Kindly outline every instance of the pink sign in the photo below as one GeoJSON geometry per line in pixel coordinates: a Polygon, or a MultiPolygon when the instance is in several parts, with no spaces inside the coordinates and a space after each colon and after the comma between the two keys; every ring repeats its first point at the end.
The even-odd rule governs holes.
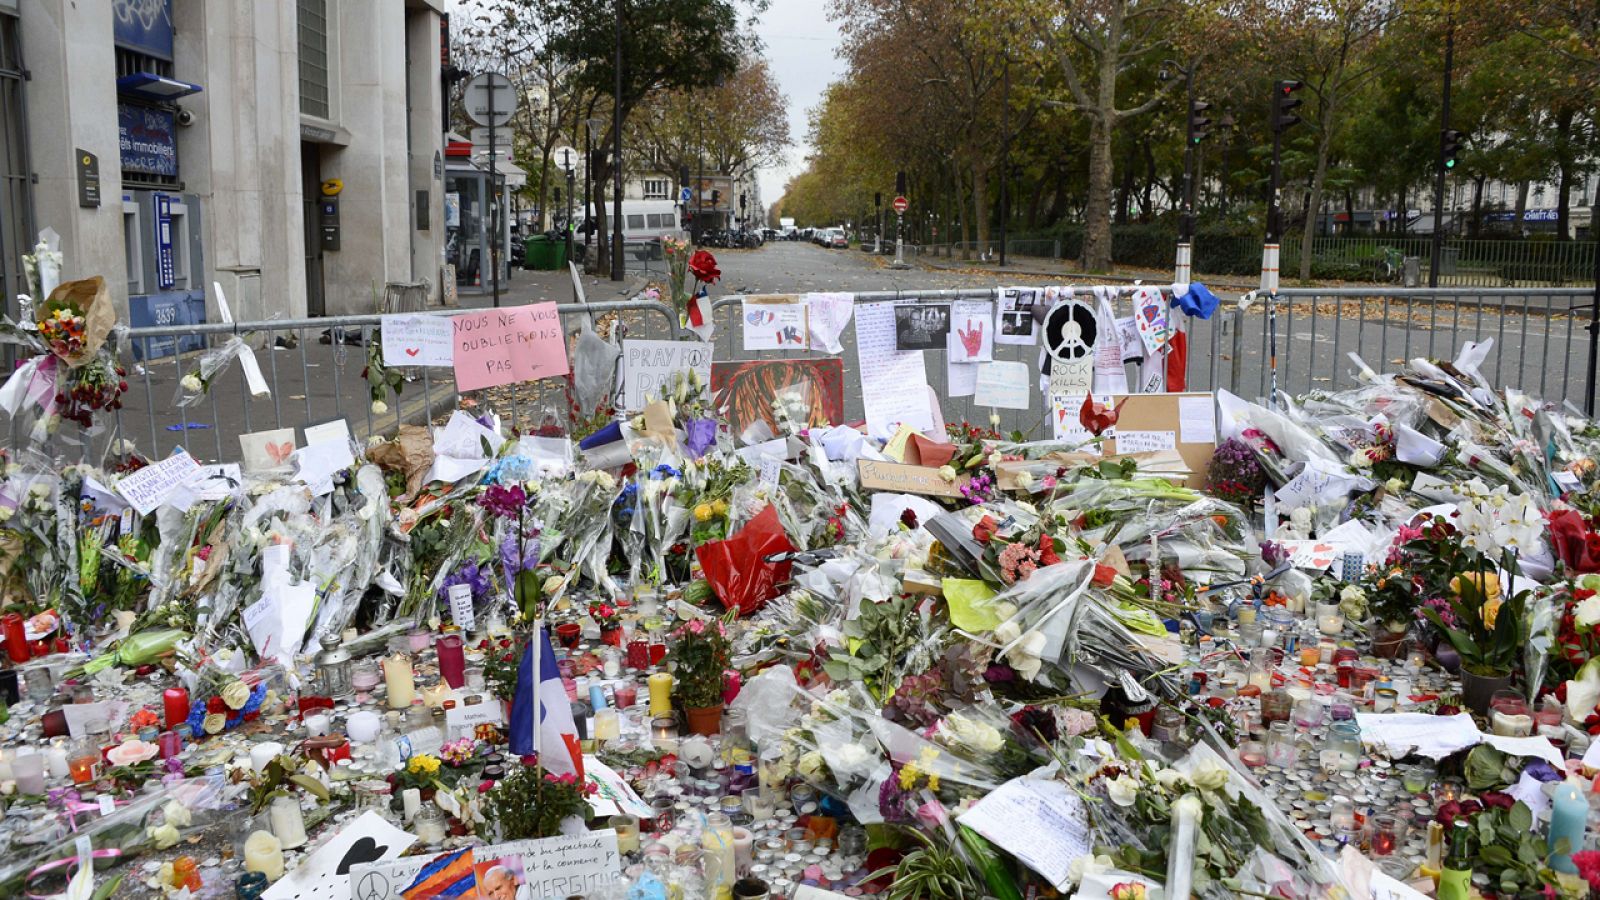
{"type": "Polygon", "coordinates": [[[542,303],[519,307],[483,310],[452,316],[453,361],[457,390],[465,391],[565,375],[569,369],[556,303],[542,303]]]}

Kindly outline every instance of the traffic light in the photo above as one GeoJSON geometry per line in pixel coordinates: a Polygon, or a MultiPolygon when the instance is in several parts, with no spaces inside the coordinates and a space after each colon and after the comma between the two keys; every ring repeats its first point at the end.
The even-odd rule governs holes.
{"type": "Polygon", "coordinates": [[[880,208],[882,205],[882,192],[875,192],[874,199],[874,204],[875,208],[880,208]]]}
{"type": "Polygon", "coordinates": [[[1460,130],[1447,129],[1442,132],[1441,158],[1443,167],[1447,172],[1453,170],[1458,164],[1458,155],[1460,154],[1465,136],[1460,130]]]}
{"type": "Polygon", "coordinates": [[[1293,95],[1302,88],[1302,82],[1293,80],[1279,80],[1275,82],[1272,115],[1274,133],[1279,133],[1301,122],[1300,117],[1292,112],[1303,103],[1302,99],[1293,95]]]}
{"type": "Polygon", "coordinates": [[[1188,129],[1188,140],[1191,145],[1197,145],[1208,136],[1211,121],[1210,117],[1204,114],[1212,105],[1202,100],[1193,100],[1189,106],[1188,129]]]}

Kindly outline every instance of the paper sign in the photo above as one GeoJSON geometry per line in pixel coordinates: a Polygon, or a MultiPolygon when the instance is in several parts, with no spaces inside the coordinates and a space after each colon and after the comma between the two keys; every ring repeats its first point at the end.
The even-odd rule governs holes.
{"type": "Polygon", "coordinates": [[[307,425],[303,427],[306,445],[310,445],[328,442],[337,442],[348,444],[351,440],[351,435],[347,421],[343,418],[338,418],[328,422],[312,425],[307,425]]]}
{"type": "Polygon", "coordinates": [[[911,494],[900,494],[880,492],[872,495],[868,526],[868,534],[873,537],[881,537],[900,527],[903,513],[909,509],[917,518],[919,526],[944,512],[943,508],[933,501],[911,494]]]}
{"type": "Polygon", "coordinates": [[[1358,486],[1363,480],[1340,473],[1326,471],[1309,463],[1303,470],[1275,493],[1274,497],[1279,504],[1282,512],[1289,512],[1303,506],[1312,506],[1344,500],[1350,490],[1358,486]]]}
{"type": "Polygon", "coordinates": [[[965,363],[986,362],[992,359],[994,340],[994,304],[988,301],[957,301],[951,304],[951,322],[947,342],[948,359],[952,363],[965,363]]]}
{"type": "MultiPolygon", "coordinates": [[[[595,895],[621,877],[621,861],[615,831],[607,829],[576,835],[512,842],[474,849],[480,868],[480,879],[488,875],[484,864],[496,859],[503,864],[510,860],[519,861],[524,881],[517,889],[516,897],[551,898],[595,895]]],[[[486,892],[494,885],[482,885],[478,897],[495,896],[486,892]]]]}
{"type": "Polygon", "coordinates": [[[465,584],[454,584],[448,588],[448,597],[452,622],[464,631],[469,632],[473,630],[475,621],[471,585],[465,584]]]}
{"type": "Polygon", "coordinates": [[[296,478],[309,486],[315,496],[322,496],[333,490],[333,478],[336,474],[354,466],[355,462],[349,442],[336,440],[309,445],[294,452],[294,460],[297,467],[296,478]]]}
{"type": "Polygon", "coordinates": [[[116,485],[117,491],[142,515],[147,515],[159,506],[176,489],[186,484],[200,472],[200,466],[186,450],[179,449],[174,454],[159,462],[124,476],[116,485]]]}
{"type": "Polygon", "coordinates": [[[1178,399],[1179,423],[1179,438],[1182,443],[1216,443],[1215,410],[1213,398],[1209,396],[1197,397],[1181,395],[1178,399]]]}
{"type": "Polygon", "coordinates": [[[1319,571],[1327,570],[1341,561],[1346,548],[1341,544],[1329,541],[1307,540],[1286,540],[1278,542],[1288,551],[1290,565],[1297,568],[1319,571]]]}
{"type": "Polygon", "coordinates": [[[1134,431],[1119,429],[1116,433],[1116,452],[1122,454],[1168,450],[1177,450],[1177,437],[1175,431],[1134,431]]]}
{"type": "Polygon", "coordinates": [[[1124,360],[1138,360],[1143,358],[1145,354],[1139,331],[1132,316],[1116,318],[1115,322],[1119,342],[1121,346],[1124,360]]]}
{"type": "Polygon", "coordinates": [[[433,855],[425,854],[385,862],[352,866],[349,878],[349,897],[353,900],[421,900],[443,896],[439,890],[418,882],[431,876],[437,881],[454,880],[444,888],[465,897],[482,896],[475,891],[477,877],[476,864],[478,855],[491,848],[473,848],[468,850],[433,855]]]}
{"type": "Polygon", "coordinates": [[[239,436],[242,466],[245,472],[259,472],[289,467],[296,445],[295,429],[290,427],[243,434],[239,436]]]}
{"type": "Polygon", "coordinates": [[[1423,466],[1437,465],[1444,457],[1447,449],[1443,444],[1403,424],[1395,426],[1396,438],[1396,457],[1400,462],[1423,466]]]}
{"type": "Polygon", "coordinates": [[[1073,860],[1091,853],[1089,821],[1082,800],[1063,782],[1017,778],[1007,782],[981,799],[957,820],[1013,855],[1060,890],[1067,890],[1071,884],[1070,870],[1073,860]]]}
{"type": "Polygon", "coordinates": [[[242,477],[240,465],[235,463],[201,466],[196,476],[184,485],[183,489],[189,491],[196,500],[209,501],[216,501],[224,499],[237,493],[242,488],[242,477]]]}
{"type": "Polygon", "coordinates": [[[1481,739],[1496,749],[1510,756],[1525,757],[1535,757],[1546,761],[1559,770],[1565,767],[1564,755],[1554,747],[1547,738],[1537,735],[1521,737],[1513,737],[1484,733],[1481,739]]]}
{"type": "MultiPolygon", "coordinates": [[[[1055,440],[1078,443],[1081,452],[1099,455],[1103,452],[1099,444],[1088,444],[1095,437],[1082,425],[1081,412],[1085,394],[1051,394],[1051,414],[1055,440]]],[[[1095,396],[1094,403],[1101,410],[1114,407],[1114,399],[1111,394],[1095,396]]],[[[1117,438],[1117,429],[1113,426],[1103,431],[1101,437],[1108,439],[1117,438]]]]}
{"type": "Polygon", "coordinates": [[[643,818],[652,815],[649,805],[645,803],[621,775],[592,755],[584,755],[583,768],[586,783],[595,789],[590,798],[591,808],[598,814],[610,815],[619,813],[639,816],[643,818]]]}
{"type": "Polygon", "coordinates": [[[264,577],[262,598],[246,607],[243,614],[246,629],[259,656],[264,659],[275,657],[286,661],[291,659],[301,648],[306,630],[316,606],[316,588],[313,582],[290,583],[282,579],[269,580],[264,577]]]}
{"type": "Polygon", "coordinates": [[[345,825],[316,851],[272,885],[263,895],[264,900],[348,900],[352,895],[350,874],[355,867],[370,863],[387,861],[399,857],[417,840],[414,836],[389,823],[377,813],[369,811],[345,825]]]}
{"type": "Polygon", "coordinates": [[[811,293],[804,296],[807,312],[810,349],[835,354],[843,352],[839,337],[853,316],[855,302],[853,293],[811,293]]]}
{"type": "Polygon", "coordinates": [[[1385,751],[1390,758],[1399,758],[1413,752],[1437,760],[1463,749],[1475,746],[1481,742],[1482,736],[1469,713],[1445,716],[1417,713],[1390,713],[1380,714],[1356,713],[1357,723],[1361,730],[1363,742],[1385,751]]]}
{"type": "Polygon", "coordinates": [[[935,425],[928,399],[926,371],[922,351],[901,351],[897,349],[894,303],[870,303],[861,305],[856,314],[857,343],[864,412],[869,431],[874,436],[885,437],[892,433],[896,424],[904,422],[920,433],[933,430],[935,425]]]}
{"type": "Polygon", "coordinates": [[[946,482],[934,468],[871,460],[861,459],[857,461],[861,488],[865,490],[878,490],[934,496],[961,497],[960,487],[971,477],[963,474],[954,482],[946,482]]]}
{"type": "Polygon", "coordinates": [[[383,360],[386,366],[414,366],[451,367],[454,363],[453,325],[450,317],[434,315],[383,315],[380,324],[383,360]]]}
{"type": "Polygon", "coordinates": [[[767,456],[760,458],[759,473],[759,481],[762,485],[772,488],[778,488],[782,465],[782,460],[767,456]]]}
{"type": "Polygon", "coordinates": [[[745,297],[741,306],[745,350],[806,349],[809,345],[809,328],[807,322],[807,305],[794,297],[745,297]]]}
{"type": "Polygon", "coordinates": [[[453,734],[463,734],[473,729],[479,724],[499,724],[503,722],[503,705],[496,697],[482,702],[457,706],[446,711],[446,725],[453,734]]]}
{"type": "Polygon", "coordinates": [[[453,362],[458,390],[466,391],[569,374],[569,368],[557,306],[553,303],[541,303],[521,307],[485,310],[452,316],[453,362]]]}
{"type": "Polygon", "coordinates": [[[1032,345],[1036,342],[1035,330],[1034,307],[1039,297],[1039,289],[1018,287],[1001,289],[997,331],[995,342],[1004,345],[1032,345]]]}
{"type": "Polygon", "coordinates": [[[986,363],[969,363],[959,362],[947,357],[947,385],[946,396],[953,397],[962,397],[975,395],[978,369],[986,363]]]}
{"type": "MultiPolygon", "coordinates": [[[[245,342],[239,353],[240,366],[250,395],[257,398],[270,395],[270,390],[251,347],[245,342]]],[[[229,304],[219,282],[214,281],[213,286],[217,301],[220,320],[227,325],[234,322],[229,304]]]]}
{"type": "Polygon", "coordinates": [[[1134,323],[1147,357],[1157,356],[1166,346],[1172,335],[1167,316],[1167,304],[1159,289],[1146,287],[1135,290],[1132,297],[1134,306],[1134,323]]]}
{"type": "Polygon", "coordinates": [[[650,400],[661,399],[663,388],[671,389],[674,373],[683,373],[686,378],[690,371],[697,373],[701,385],[709,387],[712,362],[713,344],[698,341],[639,340],[627,339],[621,341],[624,379],[624,408],[629,411],[641,410],[650,400]]]}
{"type": "Polygon", "coordinates": [[[67,703],[60,706],[68,729],[69,736],[76,739],[84,736],[88,725],[98,720],[105,721],[110,717],[109,704],[106,700],[92,703],[67,703]]]}
{"type": "Polygon", "coordinates": [[[980,407],[988,407],[1026,410],[1031,406],[1030,373],[1027,363],[1011,361],[994,361],[978,365],[975,383],[974,404],[980,407]]]}

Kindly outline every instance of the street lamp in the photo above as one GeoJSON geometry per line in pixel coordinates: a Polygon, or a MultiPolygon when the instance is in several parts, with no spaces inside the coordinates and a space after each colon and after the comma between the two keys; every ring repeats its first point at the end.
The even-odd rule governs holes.
{"type": "Polygon", "coordinates": [[[583,213],[585,229],[584,234],[585,257],[588,258],[588,250],[594,229],[588,226],[593,217],[591,186],[594,161],[593,137],[598,129],[604,124],[603,120],[597,117],[583,119],[585,134],[585,150],[584,154],[585,172],[585,187],[583,213]]]}
{"type": "Polygon", "coordinates": [[[1199,141],[1203,139],[1209,119],[1200,115],[1209,105],[1197,100],[1195,93],[1195,75],[1197,63],[1183,65],[1169,59],[1162,62],[1158,75],[1161,81],[1169,80],[1175,71],[1183,76],[1187,96],[1183,185],[1180,199],[1181,207],[1175,269],[1175,279],[1181,283],[1189,282],[1192,266],[1192,245],[1194,225],[1194,167],[1199,141]]]}
{"type": "Polygon", "coordinates": [[[614,0],[614,58],[613,125],[614,165],[613,227],[611,281],[620,281],[625,279],[624,262],[622,208],[623,179],[622,170],[622,107],[623,77],[622,70],[623,0],[614,0]]]}

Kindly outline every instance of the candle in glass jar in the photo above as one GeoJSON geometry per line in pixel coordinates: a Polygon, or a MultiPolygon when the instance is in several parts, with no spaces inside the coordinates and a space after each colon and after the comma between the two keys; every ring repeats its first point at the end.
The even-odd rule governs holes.
{"type": "Polygon", "coordinates": [[[1490,716],[1492,734],[1497,736],[1510,737],[1525,737],[1531,734],[1533,727],[1533,718],[1528,715],[1503,712],[1499,710],[1492,710],[1490,716]]]}
{"type": "Polygon", "coordinates": [[[305,845],[307,839],[301,807],[297,795],[274,798],[269,811],[269,819],[273,835],[277,838],[281,848],[292,849],[305,845]]]}
{"type": "Polygon", "coordinates": [[[52,740],[46,754],[47,770],[51,778],[57,780],[69,777],[70,773],[68,751],[65,739],[57,738],[52,740]]]}
{"type": "Polygon", "coordinates": [[[747,875],[754,861],[754,834],[748,829],[736,826],[733,830],[733,837],[736,874],[740,877],[747,875]]]}
{"type": "Polygon", "coordinates": [[[609,824],[616,834],[618,852],[624,855],[636,852],[639,847],[639,833],[640,823],[638,818],[631,815],[622,814],[612,816],[609,820],[609,824]]]}
{"type": "Polygon", "coordinates": [[[23,617],[16,613],[8,613],[0,617],[0,633],[4,637],[7,653],[11,661],[16,664],[26,663],[31,657],[31,651],[25,635],[25,623],[23,617]]]}
{"type": "Polygon", "coordinates": [[[391,709],[408,709],[415,698],[415,684],[412,664],[409,657],[396,653],[384,659],[383,664],[385,679],[388,695],[388,704],[391,709]]]}
{"type": "Polygon", "coordinates": [[[617,708],[625,710],[634,706],[637,701],[637,685],[629,680],[616,684],[614,691],[617,708]]]}
{"type": "Polygon", "coordinates": [[[447,634],[440,637],[435,645],[441,676],[451,688],[461,688],[465,682],[465,658],[462,636],[455,634],[447,634]]]}
{"type": "Polygon", "coordinates": [[[449,685],[441,683],[423,689],[421,696],[424,704],[429,709],[441,708],[445,700],[451,696],[451,690],[449,685]]]}
{"type": "Polygon", "coordinates": [[[284,874],[284,859],[280,842],[271,832],[264,830],[254,831],[247,839],[244,850],[246,871],[263,873],[270,881],[275,881],[284,874]]]}
{"type": "Polygon", "coordinates": [[[671,674],[664,672],[657,672],[650,675],[648,681],[649,705],[649,715],[654,716],[660,716],[670,714],[671,710],[671,700],[670,696],[673,680],[671,674]]]}
{"type": "Polygon", "coordinates": [[[595,709],[592,722],[593,738],[598,741],[606,741],[618,739],[620,728],[617,710],[609,708],[595,709]]]}
{"type": "Polygon", "coordinates": [[[188,691],[182,687],[167,688],[163,693],[163,707],[165,727],[169,730],[186,721],[189,717],[191,705],[188,691]]]}

